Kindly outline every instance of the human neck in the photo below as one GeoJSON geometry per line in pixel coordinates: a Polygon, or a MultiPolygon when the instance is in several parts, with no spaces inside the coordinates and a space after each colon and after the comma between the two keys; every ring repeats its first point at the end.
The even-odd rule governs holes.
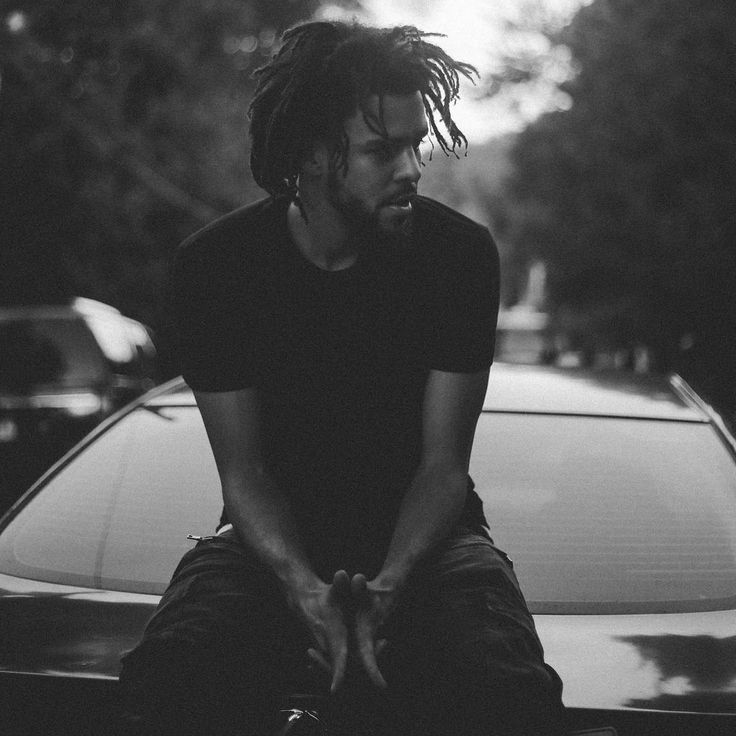
{"type": "Polygon", "coordinates": [[[304,257],[322,270],[335,271],[347,269],[354,265],[358,258],[358,247],[355,239],[350,237],[342,223],[335,219],[333,215],[318,208],[308,208],[306,222],[297,204],[291,202],[287,214],[287,221],[289,232],[295,244],[304,257]]]}

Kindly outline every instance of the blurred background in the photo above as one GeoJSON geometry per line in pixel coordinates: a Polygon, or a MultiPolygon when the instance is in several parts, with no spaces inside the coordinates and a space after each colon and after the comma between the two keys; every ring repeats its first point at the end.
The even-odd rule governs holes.
{"type": "Polygon", "coordinates": [[[482,75],[477,85],[464,85],[456,119],[471,142],[467,155],[452,158],[428,149],[422,190],[489,226],[501,249],[503,286],[497,357],[513,361],[648,372],[678,371],[730,420],[736,416],[736,83],[736,17],[731,0],[464,0],[368,0],[325,3],[314,0],[19,0],[0,3],[0,477],[6,503],[55,456],[92,425],[144,389],[174,374],[165,296],[169,262],[180,240],[218,215],[263,194],[249,176],[246,110],[253,87],[251,73],[277,50],[281,30],[312,18],[353,18],[383,25],[408,24],[447,35],[440,43],[456,58],[475,64],[482,75]]]}

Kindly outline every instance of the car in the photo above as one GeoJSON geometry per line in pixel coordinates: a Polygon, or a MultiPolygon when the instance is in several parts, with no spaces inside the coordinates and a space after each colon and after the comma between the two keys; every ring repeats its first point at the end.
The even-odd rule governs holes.
{"type": "MultiPolygon", "coordinates": [[[[622,736],[710,736],[736,733],[736,442],[716,413],[678,376],[663,377],[496,363],[492,369],[485,407],[478,424],[470,467],[497,545],[509,553],[530,605],[549,662],[562,676],[571,730],[622,736]]],[[[108,733],[116,704],[115,687],[121,655],[136,644],[179,558],[193,543],[187,535],[211,535],[221,510],[220,485],[202,421],[191,392],[180,378],[161,385],[106,421],[48,471],[0,521],[0,683],[2,733],[33,723],[37,733],[108,733]]]]}
{"type": "Polygon", "coordinates": [[[100,421],[155,385],[157,375],[156,350],[149,330],[142,323],[126,317],[113,307],[94,300],[77,297],[63,304],[0,307],[0,468],[0,511],[4,510],[16,497],[56,459],[91,430],[100,421]]]}

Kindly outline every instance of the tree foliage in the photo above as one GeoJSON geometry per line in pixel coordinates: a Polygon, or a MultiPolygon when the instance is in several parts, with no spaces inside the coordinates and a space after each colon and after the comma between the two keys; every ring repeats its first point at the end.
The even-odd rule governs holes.
{"type": "Polygon", "coordinates": [[[0,301],[46,301],[73,293],[102,299],[157,327],[164,323],[164,289],[170,255],[180,240],[206,221],[257,194],[248,172],[247,107],[252,87],[251,72],[272,54],[281,30],[312,15],[317,0],[151,0],[20,0],[0,17],[0,206],[2,210],[0,301]]]}
{"type": "Polygon", "coordinates": [[[560,38],[571,48],[579,73],[564,89],[572,97],[572,109],[543,116],[520,136],[513,150],[514,173],[509,188],[512,219],[506,235],[520,251],[547,261],[550,301],[559,322],[594,349],[629,348],[641,343],[652,350],[660,368],[682,370],[717,402],[736,410],[736,307],[736,247],[734,221],[736,190],[736,89],[732,83],[736,60],[736,17],[730,0],[647,0],[597,0],[577,15],[560,38]]]}

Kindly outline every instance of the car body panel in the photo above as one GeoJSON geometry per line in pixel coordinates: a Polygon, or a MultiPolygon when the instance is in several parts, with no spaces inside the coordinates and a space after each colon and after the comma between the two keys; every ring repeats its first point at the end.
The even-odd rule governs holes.
{"type": "Polygon", "coordinates": [[[644,709],[648,710],[709,711],[736,714],[736,610],[676,614],[548,615],[536,615],[535,619],[547,660],[559,673],[565,685],[565,699],[577,707],[593,709],[644,709]]]}
{"type": "Polygon", "coordinates": [[[158,596],[58,585],[0,574],[0,617],[3,633],[0,639],[0,672],[111,679],[118,677],[121,655],[135,645],[158,601],[158,596]]]}
{"type": "MultiPolygon", "coordinates": [[[[565,700],[584,710],[633,709],[699,711],[704,703],[717,712],[736,713],[736,611],[653,615],[535,615],[535,620],[548,662],[558,671],[565,685],[565,700]]],[[[87,678],[116,679],[122,655],[136,644],[158,601],[159,596],[64,586],[0,575],[0,615],[5,633],[0,642],[0,672],[87,678]]]]}

